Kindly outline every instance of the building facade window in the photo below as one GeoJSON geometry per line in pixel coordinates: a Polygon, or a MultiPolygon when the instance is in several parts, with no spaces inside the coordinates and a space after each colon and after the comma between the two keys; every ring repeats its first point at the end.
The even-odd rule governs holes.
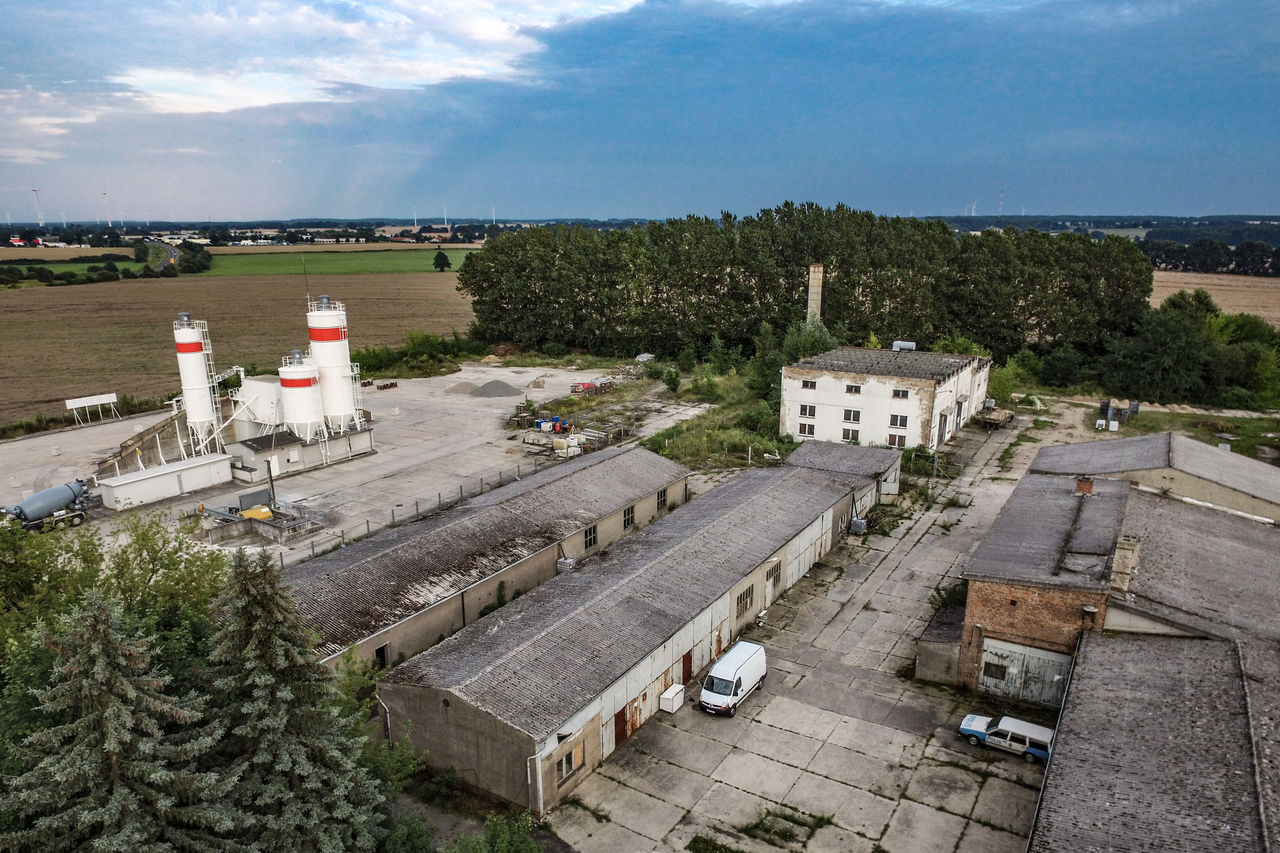
{"type": "Polygon", "coordinates": [[[767,582],[770,583],[775,590],[780,583],[781,577],[781,565],[778,563],[771,567],[767,572],[767,582]]]}
{"type": "Polygon", "coordinates": [[[625,530],[634,526],[635,520],[635,506],[632,505],[625,508],[623,512],[623,529],[625,530]]]}
{"type": "Polygon", "coordinates": [[[807,390],[811,390],[816,389],[816,380],[801,380],[801,388],[807,390]]]}
{"type": "Polygon", "coordinates": [[[904,435],[896,434],[892,434],[888,436],[888,447],[905,448],[906,446],[906,439],[904,435]]]}
{"type": "Polygon", "coordinates": [[[737,617],[740,619],[752,610],[754,603],[754,583],[742,591],[737,597],[736,607],[737,617]]]}
{"type": "Polygon", "coordinates": [[[657,492],[656,505],[657,509],[660,511],[666,508],[668,501],[668,490],[664,487],[657,492]]]}
{"type": "Polygon", "coordinates": [[[855,384],[846,384],[845,389],[845,394],[852,394],[856,395],[861,393],[861,385],[855,384]]]}
{"type": "Polygon", "coordinates": [[[859,430],[846,428],[842,430],[842,440],[846,442],[855,443],[859,442],[859,430]]]}
{"type": "Polygon", "coordinates": [[[807,417],[811,418],[816,417],[816,405],[810,404],[800,404],[800,417],[807,417]]]}
{"type": "Polygon", "coordinates": [[[576,773],[584,764],[584,746],[580,742],[558,760],[556,764],[558,783],[563,783],[576,773]]]}
{"type": "Polygon", "coordinates": [[[907,389],[894,389],[891,396],[895,399],[906,399],[909,397],[909,393],[907,389]]]}
{"type": "Polygon", "coordinates": [[[592,525],[584,530],[584,547],[587,549],[593,548],[597,544],[598,538],[596,525],[592,525]]]}
{"type": "Polygon", "coordinates": [[[860,410],[845,409],[843,418],[845,422],[856,423],[860,423],[860,410]]]}
{"type": "Polygon", "coordinates": [[[811,437],[815,435],[815,425],[811,423],[802,423],[798,425],[798,435],[805,436],[811,437]]]}
{"type": "Polygon", "coordinates": [[[906,415],[891,414],[890,419],[890,427],[893,428],[906,429],[908,425],[908,416],[906,415]]]}

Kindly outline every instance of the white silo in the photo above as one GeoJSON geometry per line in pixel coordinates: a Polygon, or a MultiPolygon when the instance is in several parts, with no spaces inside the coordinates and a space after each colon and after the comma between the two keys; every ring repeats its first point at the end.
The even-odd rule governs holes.
{"type": "Polygon", "coordinates": [[[289,356],[285,356],[279,371],[282,418],[285,428],[304,441],[310,441],[323,433],[325,426],[318,369],[316,365],[305,363],[300,350],[293,350],[289,356]]]}
{"type": "Polygon", "coordinates": [[[209,449],[210,442],[215,438],[217,421],[211,377],[212,371],[212,356],[208,342],[207,325],[205,321],[193,321],[188,313],[182,312],[174,323],[174,334],[182,391],[183,407],[186,413],[188,428],[196,450],[200,452],[209,449]]]}
{"type": "Polygon", "coordinates": [[[344,303],[329,300],[330,296],[320,295],[317,301],[309,303],[307,318],[310,342],[310,358],[318,370],[320,394],[325,422],[331,432],[342,433],[361,427],[356,398],[356,383],[358,368],[351,363],[344,303]]]}

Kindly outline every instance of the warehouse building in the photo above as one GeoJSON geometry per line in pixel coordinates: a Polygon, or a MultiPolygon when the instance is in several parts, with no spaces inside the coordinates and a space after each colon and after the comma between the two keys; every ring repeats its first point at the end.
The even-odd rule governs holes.
{"type": "Polygon", "coordinates": [[[580,456],[484,494],[456,508],[386,532],[287,569],[285,577],[301,616],[320,633],[317,651],[330,666],[351,645],[356,647],[360,656],[384,667],[404,660],[475,621],[486,607],[529,591],[575,561],[605,549],[625,535],[652,522],[687,499],[687,469],[641,447],[608,449],[580,456]]]}
{"type": "Polygon", "coordinates": [[[871,507],[879,503],[892,503],[900,492],[901,454],[897,451],[885,448],[862,448],[855,452],[849,452],[848,445],[816,440],[804,442],[787,457],[786,464],[862,478],[874,485],[874,489],[860,488],[854,496],[854,517],[864,518],[871,507]]]}
{"type": "Polygon", "coordinates": [[[915,351],[840,347],[782,368],[780,432],[801,441],[812,438],[825,441],[898,447],[940,448],[973,414],[981,411],[987,392],[991,362],[990,358],[915,351]]]}
{"type": "Polygon", "coordinates": [[[868,488],[867,478],[795,466],[748,470],[588,562],[562,574],[476,624],[392,670],[378,685],[392,739],[408,734],[434,767],[454,767],[462,780],[541,815],[558,802],[658,710],[663,693],[690,680],[720,654],[739,632],[840,540],[852,514],[855,491],[868,488]]]}

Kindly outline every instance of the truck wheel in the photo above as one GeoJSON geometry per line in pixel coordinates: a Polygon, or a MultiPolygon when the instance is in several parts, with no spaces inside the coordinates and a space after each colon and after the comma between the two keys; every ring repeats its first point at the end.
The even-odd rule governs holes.
{"type": "Polygon", "coordinates": [[[728,709],[727,714],[730,718],[736,716],[737,708],[737,704],[731,705],[728,709]]]}
{"type": "Polygon", "coordinates": [[[83,524],[86,519],[84,515],[78,515],[71,516],[70,521],[70,525],[73,527],[77,527],[83,524]]]}
{"type": "Polygon", "coordinates": [[[57,530],[63,530],[66,526],[66,519],[58,519],[52,524],[53,528],[57,530]]]}
{"type": "Polygon", "coordinates": [[[975,735],[970,735],[967,739],[970,744],[975,746],[979,745],[979,740],[975,735]]]}

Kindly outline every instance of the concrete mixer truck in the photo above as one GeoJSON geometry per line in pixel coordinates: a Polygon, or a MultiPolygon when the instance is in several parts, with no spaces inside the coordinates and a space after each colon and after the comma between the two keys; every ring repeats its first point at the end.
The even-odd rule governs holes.
{"type": "Polygon", "coordinates": [[[81,525],[86,519],[84,501],[88,494],[88,487],[82,479],[73,482],[53,487],[37,492],[15,506],[4,507],[3,512],[21,524],[24,530],[35,531],[81,525]]]}

